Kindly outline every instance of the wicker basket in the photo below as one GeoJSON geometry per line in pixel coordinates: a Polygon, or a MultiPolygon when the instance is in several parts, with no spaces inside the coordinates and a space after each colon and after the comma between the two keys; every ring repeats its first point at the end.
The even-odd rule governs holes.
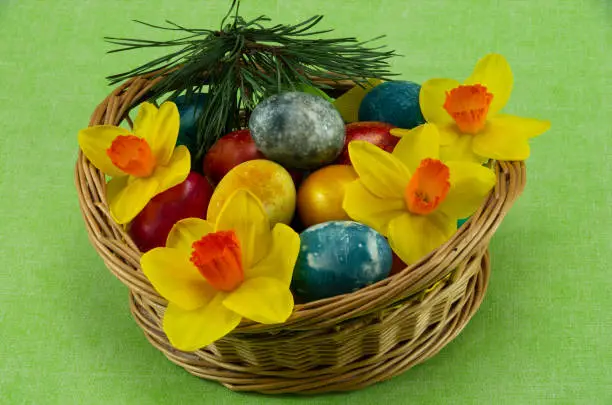
{"type": "MultiPolygon", "coordinates": [[[[490,270],[487,250],[490,238],[523,188],[527,179],[523,162],[495,162],[497,185],[483,205],[451,240],[414,265],[396,275],[353,293],[296,306],[293,315],[282,325],[261,325],[245,321],[227,336],[206,348],[193,353],[184,353],[171,347],[160,326],[166,303],[153,288],[139,267],[140,252],[125,231],[110,218],[105,198],[105,177],[79,153],[76,169],[76,187],[89,238],[111,272],[130,289],[130,308],[133,316],[149,341],[172,361],[196,376],[220,382],[231,390],[270,393],[298,393],[307,394],[358,389],[388,379],[433,356],[459,333],[478,309],[486,291],[490,270]]],[[[143,76],[128,81],[113,91],[95,110],[89,125],[106,124],[117,125],[125,119],[132,126],[128,112],[146,98],[147,92],[156,81],[143,76]]],[[[338,92],[348,89],[353,83],[346,82],[334,84],[338,92]]]]}

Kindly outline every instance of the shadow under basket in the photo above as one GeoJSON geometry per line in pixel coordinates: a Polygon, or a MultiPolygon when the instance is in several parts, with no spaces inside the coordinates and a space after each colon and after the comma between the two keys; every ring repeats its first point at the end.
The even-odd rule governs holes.
{"type": "MultiPolygon", "coordinates": [[[[110,271],[130,289],[130,311],[149,341],[171,361],[183,367],[190,373],[202,378],[217,381],[234,391],[253,391],[272,394],[289,393],[308,394],[359,389],[395,376],[435,355],[461,331],[478,309],[485,295],[490,271],[488,248],[490,239],[510,207],[523,190],[526,179],[524,162],[491,162],[497,177],[497,185],[480,208],[447,243],[400,273],[353,293],[296,306],[293,314],[285,323],[277,325],[260,325],[245,320],[230,334],[209,346],[192,353],[181,352],[171,346],[161,327],[166,301],[156,292],[142,272],[139,263],[141,253],[125,231],[111,219],[105,197],[105,177],[79,152],[75,173],[78,196],[90,240],[110,271]]],[[[114,90],[94,111],[89,125],[107,124],[118,125],[124,121],[132,125],[128,113],[146,98],[148,90],[158,81],[143,76],[128,81],[114,90]]],[[[352,82],[331,83],[339,93],[351,87],[352,82]]]]}

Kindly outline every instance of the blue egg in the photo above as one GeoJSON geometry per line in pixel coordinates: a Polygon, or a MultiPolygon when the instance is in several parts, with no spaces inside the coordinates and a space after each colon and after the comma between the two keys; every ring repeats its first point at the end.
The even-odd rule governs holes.
{"type": "Polygon", "coordinates": [[[469,219],[469,217],[467,218],[459,219],[457,222],[457,227],[458,229],[466,223],[469,219]]]}
{"type": "Polygon", "coordinates": [[[292,289],[299,298],[309,301],[325,298],[352,292],[379,281],[385,278],[389,275],[392,265],[392,251],[386,239],[380,234],[371,228],[359,223],[351,221],[331,221],[311,226],[300,234],[301,244],[300,251],[293,274],[292,289]]]}
{"type": "Polygon", "coordinates": [[[196,152],[198,119],[204,110],[208,98],[206,93],[196,93],[188,100],[187,95],[182,95],[176,98],[175,103],[179,112],[180,118],[180,124],[179,133],[177,141],[177,145],[186,145],[193,156],[196,152]]]}
{"type": "Polygon", "coordinates": [[[358,115],[360,121],[381,121],[401,128],[410,129],[425,123],[419,104],[419,94],[421,86],[415,83],[407,81],[389,81],[381,84],[375,87],[365,96],[360,105],[358,115]]]}

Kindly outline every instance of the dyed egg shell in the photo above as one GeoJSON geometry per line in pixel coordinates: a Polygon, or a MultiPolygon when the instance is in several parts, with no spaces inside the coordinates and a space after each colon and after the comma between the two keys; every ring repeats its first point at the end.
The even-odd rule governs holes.
{"type": "Polygon", "coordinates": [[[336,163],[341,164],[350,165],[351,163],[348,151],[348,145],[351,141],[362,140],[373,144],[388,152],[392,152],[399,141],[400,138],[390,133],[390,129],[395,128],[393,125],[381,122],[373,122],[367,121],[365,122],[354,122],[346,125],[346,136],[344,148],[337,160],[336,163]]]}
{"type": "Polygon", "coordinates": [[[298,190],[297,197],[297,210],[302,223],[306,227],[320,223],[335,220],[348,220],[350,219],[342,207],[346,185],[358,178],[356,173],[352,166],[340,165],[333,165],[322,168],[316,171],[306,178],[298,190]]]}
{"type": "Polygon", "coordinates": [[[222,178],[215,190],[208,206],[207,219],[214,222],[219,214],[226,200],[237,190],[242,188],[247,189],[258,197],[270,219],[271,224],[280,223],[290,224],[293,217],[296,203],[296,192],[292,176],[281,166],[274,162],[266,160],[250,160],[234,167],[222,178]]]}
{"type": "Polygon", "coordinates": [[[252,113],[249,122],[249,127],[257,147],[266,157],[287,167],[301,169],[310,169],[319,167],[336,159],[343,147],[345,136],[344,123],[339,113],[329,102],[318,96],[301,92],[288,92],[269,97],[258,104],[252,113]]]}
{"type": "Polygon", "coordinates": [[[257,149],[248,129],[242,129],[230,133],[220,138],[207,152],[203,160],[203,173],[210,179],[213,184],[217,184],[232,168],[246,161],[264,158],[263,154],[257,149]]]}
{"type": "Polygon", "coordinates": [[[292,283],[292,290],[301,300],[310,301],[326,298],[352,292],[379,281],[388,276],[392,263],[392,252],[386,239],[376,231],[362,224],[351,221],[332,221],[312,226],[300,234],[301,247],[294,271],[292,283]]]}
{"type": "Polygon", "coordinates": [[[194,156],[196,152],[197,136],[197,125],[199,117],[202,113],[207,102],[208,98],[207,93],[197,93],[189,98],[185,95],[178,96],[174,101],[179,112],[180,120],[179,134],[177,141],[177,145],[185,145],[190,151],[192,156],[194,156]]]}
{"type": "Polygon", "coordinates": [[[469,217],[467,218],[459,219],[457,222],[457,227],[458,229],[462,227],[469,219],[469,217]]]}
{"type": "Polygon", "coordinates": [[[372,89],[363,99],[359,108],[359,121],[381,121],[401,128],[410,129],[425,123],[419,104],[419,94],[421,86],[415,83],[407,81],[389,81],[381,84],[372,89]]]}
{"type": "Polygon", "coordinates": [[[392,267],[389,275],[391,276],[399,273],[408,267],[409,266],[405,263],[393,252],[392,259],[392,267]]]}
{"type": "Polygon", "coordinates": [[[174,224],[182,219],[192,217],[205,219],[208,205],[213,192],[213,187],[205,177],[195,172],[191,172],[183,182],[155,196],[133,220],[128,226],[127,231],[141,252],[146,252],[154,248],[165,246],[167,237],[174,224]]]}

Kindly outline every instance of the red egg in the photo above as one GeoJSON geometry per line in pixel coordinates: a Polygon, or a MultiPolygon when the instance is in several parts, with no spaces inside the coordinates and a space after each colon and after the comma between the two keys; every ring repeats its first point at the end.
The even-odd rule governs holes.
{"type": "Polygon", "coordinates": [[[203,171],[213,184],[217,184],[232,168],[246,161],[258,159],[263,159],[264,155],[258,150],[248,129],[242,129],[230,133],[220,138],[210,149],[205,156],[203,162],[203,171]]]}
{"type": "Polygon", "coordinates": [[[157,247],[165,246],[166,239],[173,225],[180,220],[185,218],[194,217],[205,219],[210,199],[213,193],[213,187],[205,177],[195,172],[191,172],[184,182],[161,193],[154,197],[134,219],[128,227],[128,232],[142,253],[157,247]]]}
{"type": "Polygon", "coordinates": [[[393,251],[392,258],[392,267],[389,276],[395,275],[395,274],[399,273],[408,267],[393,251]]]}
{"type": "Polygon", "coordinates": [[[344,148],[336,161],[337,164],[344,164],[349,165],[351,164],[348,152],[348,143],[355,140],[363,140],[376,145],[385,151],[392,152],[395,146],[401,138],[395,136],[390,133],[390,129],[395,128],[394,126],[386,123],[373,121],[364,121],[362,122],[354,122],[346,125],[346,135],[344,148]]]}

